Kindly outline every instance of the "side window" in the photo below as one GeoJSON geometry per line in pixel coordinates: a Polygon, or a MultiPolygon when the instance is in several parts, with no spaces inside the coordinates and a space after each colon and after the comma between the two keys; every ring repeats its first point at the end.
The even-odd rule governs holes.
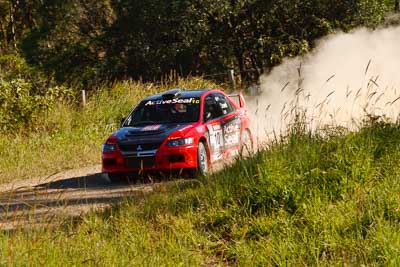
{"type": "Polygon", "coordinates": [[[234,111],[234,108],[232,104],[229,99],[225,96],[219,93],[215,95],[215,99],[218,105],[219,106],[223,116],[230,113],[234,111]]]}
{"type": "Polygon", "coordinates": [[[223,115],[223,112],[221,108],[216,99],[217,99],[216,95],[212,94],[206,97],[204,101],[204,116],[203,114],[204,121],[208,121],[219,117],[223,115]]]}

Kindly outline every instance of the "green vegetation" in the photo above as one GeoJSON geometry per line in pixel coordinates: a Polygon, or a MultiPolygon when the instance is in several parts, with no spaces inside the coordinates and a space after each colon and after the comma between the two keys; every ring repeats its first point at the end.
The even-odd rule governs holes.
{"type": "MultiPolygon", "coordinates": [[[[188,88],[215,87],[215,83],[199,78],[176,78],[198,75],[225,73],[227,69],[235,69],[242,80],[254,80],[287,57],[301,55],[311,50],[319,38],[338,30],[348,31],[359,26],[376,27],[384,22],[388,12],[399,12],[399,0],[311,1],[273,0],[203,1],[185,0],[175,1],[146,0],[140,1],[118,0],[58,0],[52,1],[0,0],[0,183],[47,175],[67,169],[97,164],[100,160],[100,145],[134,104],[144,96],[175,87],[188,88]],[[85,89],[89,94],[87,106],[82,107],[79,98],[79,89],[85,89]],[[162,78],[162,84],[147,82],[162,78]]],[[[400,168],[400,124],[381,120],[366,121],[357,133],[335,128],[311,134],[300,121],[283,137],[248,159],[240,159],[232,166],[219,173],[196,180],[178,180],[156,186],[154,192],[130,198],[101,214],[92,214],[56,227],[14,232],[0,232],[0,265],[98,266],[157,265],[238,265],[242,266],[287,265],[400,265],[400,185],[398,175],[400,168]]],[[[213,79],[222,80],[217,74],[213,79]]]]}
{"type": "Polygon", "coordinates": [[[105,81],[127,78],[151,80],[158,79],[173,70],[178,72],[181,76],[223,73],[228,69],[234,69],[241,75],[242,81],[256,78],[264,71],[280,63],[283,58],[305,53],[314,47],[316,40],[328,34],[339,30],[348,31],[358,26],[376,27],[385,20],[385,16],[390,12],[398,11],[399,0],[365,0],[343,1],[311,0],[275,0],[271,1],[259,0],[204,0],[200,2],[196,0],[173,0],[169,1],[151,0],[132,1],[128,0],[56,0],[52,1],[32,0],[0,0],[0,54],[20,54],[34,67],[54,76],[57,81],[78,84],[82,86],[92,86],[105,81]]]}
{"type": "MultiPolygon", "coordinates": [[[[83,1],[74,0],[52,1],[0,0],[0,135],[18,132],[42,137],[36,139],[33,144],[20,143],[26,137],[3,138],[0,142],[5,149],[18,146],[40,150],[49,145],[47,138],[56,135],[62,139],[71,138],[67,132],[51,125],[52,116],[68,116],[65,121],[71,121],[68,131],[74,132],[74,125],[80,125],[89,131],[88,135],[81,133],[79,139],[89,139],[91,128],[96,133],[102,130],[75,119],[75,109],[69,107],[79,106],[79,96],[81,88],[95,95],[108,94],[109,88],[129,79],[145,81],[164,80],[169,77],[211,74],[212,80],[223,82],[227,69],[235,69],[239,75],[236,80],[256,82],[260,74],[276,65],[286,57],[296,56],[308,52],[319,38],[338,30],[348,31],[359,26],[376,27],[382,23],[389,12],[398,11],[398,0],[316,1],[293,1],[281,0],[267,1],[251,0],[229,1],[204,1],[200,4],[192,0],[162,1],[156,0],[134,1],[121,0],[83,1]]],[[[115,117],[126,112],[137,99],[133,99],[125,105],[117,105],[118,111],[101,122],[115,123],[115,117]]],[[[20,166],[28,164],[18,153],[9,152],[14,160],[21,159],[20,166]]],[[[74,159],[59,164],[71,166],[74,159]]],[[[133,90],[142,91],[142,86],[134,86],[133,90]]],[[[9,168],[0,169],[3,175],[9,168]]],[[[60,155],[58,150],[53,156],[60,155]]],[[[110,107],[110,113],[116,110],[110,107]]],[[[144,93],[135,92],[138,96],[144,93]]]]}
{"type": "Polygon", "coordinates": [[[124,265],[218,265],[229,264],[242,266],[267,265],[398,265],[400,245],[400,214],[399,205],[400,187],[397,174],[400,170],[400,125],[380,121],[367,123],[356,133],[325,131],[314,135],[298,128],[292,131],[280,141],[261,151],[252,158],[240,160],[230,168],[212,176],[192,181],[178,181],[173,185],[158,185],[153,193],[127,200],[106,213],[84,217],[77,223],[53,229],[0,234],[0,257],[2,264],[23,265],[28,262],[34,265],[124,265]]]}
{"type": "MultiPolygon", "coordinates": [[[[152,193],[129,198],[104,213],[88,215],[56,227],[0,233],[0,265],[24,265],[28,262],[33,265],[143,265],[266,265],[397,265],[400,246],[399,224],[400,220],[400,188],[397,175],[400,170],[400,125],[387,122],[383,120],[365,122],[358,132],[349,132],[342,129],[332,129],[314,133],[307,132],[305,125],[299,122],[285,136],[249,159],[240,159],[237,163],[218,174],[192,181],[177,180],[170,184],[158,184],[152,193]]],[[[211,83],[199,78],[166,80],[163,85],[135,82],[120,82],[90,95],[86,107],[79,106],[72,95],[64,94],[36,112],[25,122],[15,124],[12,131],[4,130],[0,137],[0,156],[1,182],[47,175],[61,170],[99,163],[100,145],[111,131],[116,128],[119,120],[143,96],[174,87],[192,88],[215,87],[211,83]]]]}

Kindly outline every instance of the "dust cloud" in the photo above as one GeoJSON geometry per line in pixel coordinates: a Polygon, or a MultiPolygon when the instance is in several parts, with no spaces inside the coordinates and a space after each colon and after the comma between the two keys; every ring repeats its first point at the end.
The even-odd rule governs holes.
{"type": "Polygon", "coordinates": [[[263,140],[270,135],[285,132],[288,125],[298,111],[306,116],[307,125],[314,130],[328,125],[343,126],[349,128],[357,127],[366,115],[375,116],[385,116],[393,120],[397,120],[400,109],[400,26],[374,30],[359,29],[349,33],[339,33],[330,35],[319,41],[312,52],[302,57],[287,59],[280,65],[274,68],[269,74],[263,75],[260,79],[261,94],[249,101],[249,109],[253,116],[253,124],[259,140],[263,140]]]}

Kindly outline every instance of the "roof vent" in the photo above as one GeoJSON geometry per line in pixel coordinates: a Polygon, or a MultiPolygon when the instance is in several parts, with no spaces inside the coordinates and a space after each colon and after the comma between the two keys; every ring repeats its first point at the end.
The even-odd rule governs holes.
{"type": "Polygon", "coordinates": [[[181,94],[181,89],[172,89],[168,91],[167,91],[162,94],[163,99],[166,100],[172,99],[179,98],[181,94]]]}

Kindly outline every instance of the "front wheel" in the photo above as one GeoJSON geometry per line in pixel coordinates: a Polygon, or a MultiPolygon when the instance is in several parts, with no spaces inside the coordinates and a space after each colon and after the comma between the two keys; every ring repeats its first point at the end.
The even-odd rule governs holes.
{"type": "Polygon", "coordinates": [[[197,155],[198,167],[198,172],[202,175],[204,176],[208,174],[209,171],[208,154],[206,147],[207,146],[203,143],[205,142],[199,142],[198,147],[197,155]]]}

